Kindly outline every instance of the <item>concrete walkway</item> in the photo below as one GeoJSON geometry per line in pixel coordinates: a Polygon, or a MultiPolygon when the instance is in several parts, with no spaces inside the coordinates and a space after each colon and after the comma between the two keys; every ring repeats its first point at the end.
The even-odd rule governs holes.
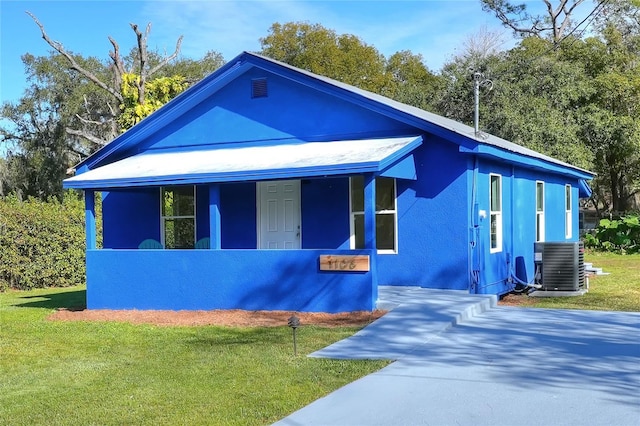
{"type": "Polygon", "coordinates": [[[600,425],[640,426],[640,313],[553,310],[496,307],[495,298],[469,295],[465,293],[408,288],[384,288],[380,297],[393,311],[351,337],[315,353],[310,356],[336,358],[384,358],[398,360],[387,367],[342,388],[279,421],[277,425],[600,425]]]}

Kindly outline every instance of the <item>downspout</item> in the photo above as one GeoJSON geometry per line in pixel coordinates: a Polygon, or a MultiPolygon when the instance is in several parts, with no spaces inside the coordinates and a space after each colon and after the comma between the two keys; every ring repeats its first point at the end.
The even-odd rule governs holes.
{"type": "Polygon", "coordinates": [[[513,165],[511,166],[510,187],[510,245],[509,249],[506,254],[507,258],[507,277],[506,282],[512,286],[514,273],[512,273],[512,266],[514,262],[513,258],[514,248],[514,220],[515,214],[514,210],[515,204],[514,198],[515,192],[514,188],[515,186],[515,166],[513,165]]]}
{"type": "Polygon", "coordinates": [[[474,155],[474,160],[472,181],[471,202],[471,218],[469,258],[468,262],[469,284],[469,293],[478,293],[479,282],[480,278],[479,255],[479,249],[478,245],[479,239],[479,207],[476,200],[477,196],[478,162],[478,157],[474,155]]]}

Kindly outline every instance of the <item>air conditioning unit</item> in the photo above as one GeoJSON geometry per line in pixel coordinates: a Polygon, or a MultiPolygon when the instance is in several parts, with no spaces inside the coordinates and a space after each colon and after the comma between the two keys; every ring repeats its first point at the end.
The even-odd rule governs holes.
{"type": "Polygon", "coordinates": [[[585,288],[586,277],[585,277],[584,254],[584,247],[582,242],[541,242],[539,243],[534,243],[534,261],[536,269],[536,283],[542,285],[541,290],[550,291],[577,291],[585,288]]]}

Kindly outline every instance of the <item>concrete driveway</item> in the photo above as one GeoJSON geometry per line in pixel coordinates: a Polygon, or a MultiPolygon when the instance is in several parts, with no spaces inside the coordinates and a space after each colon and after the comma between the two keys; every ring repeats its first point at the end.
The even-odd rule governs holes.
{"type": "Polygon", "coordinates": [[[546,425],[597,425],[640,426],[640,313],[556,310],[497,307],[493,297],[480,297],[458,292],[405,288],[384,288],[380,297],[394,309],[382,318],[350,338],[330,346],[310,356],[334,358],[382,358],[398,360],[387,367],[342,388],[279,421],[276,425],[546,425]]]}

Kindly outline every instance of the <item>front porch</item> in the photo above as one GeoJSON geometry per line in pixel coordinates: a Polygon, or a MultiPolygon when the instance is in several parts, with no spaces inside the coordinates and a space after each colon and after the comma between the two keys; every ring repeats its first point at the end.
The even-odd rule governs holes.
{"type": "Polygon", "coordinates": [[[263,310],[282,310],[306,312],[326,312],[373,311],[378,296],[377,275],[375,271],[375,250],[106,250],[87,250],[87,309],[126,309],[203,310],[228,309],[263,310]],[[341,256],[348,255],[366,255],[371,259],[370,271],[356,271],[342,270],[328,271],[320,270],[319,260],[321,255],[341,256]]]}
{"type": "Polygon", "coordinates": [[[68,186],[85,190],[87,238],[87,308],[197,310],[230,309],[261,310],[282,310],[332,313],[375,309],[378,281],[377,258],[378,249],[394,253],[397,246],[396,179],[415,179],[415,165],[411,153],[423,140],[418,136],[398,138],[227,148],[180,152],[164,151],[135,155],[66,180],[68,186]],[[103,191],[103,250],[96,250],[94,191],[103,191]],[[366,257],[366,268],[339,267],[351,264],[354,255],[366,257]],[[332,256],[334,269],[321,266],[321,257],[332,256]]]}

